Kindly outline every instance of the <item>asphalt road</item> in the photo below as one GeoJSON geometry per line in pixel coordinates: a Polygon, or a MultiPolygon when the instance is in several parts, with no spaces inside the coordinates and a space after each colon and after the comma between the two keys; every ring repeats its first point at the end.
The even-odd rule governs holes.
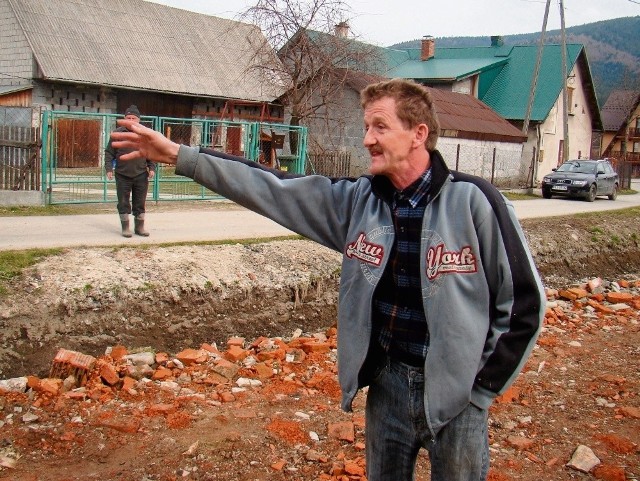
{"type": "MultiPolygon", "coordinates": [[[[198,210],[176,210],[169,212],[153,212],[154,206],[149,204],[145,228],[152,234],[148,237],[133,236],[129,239],[121,237],[118,213],[106,214],[51,216],[0,217],[0,250],[15,250],[38,248],[93,246],[113,246],[170,243],[196,241],[209,241],[272,237],[294,235],[291,231],[253,212],[232,205],[227,209],[220,207],[198,210]]],[[[595,202],[559,198],[523,200],[513,201],[519,219],[567,215],[585,212],[603,211],[640,206],[640,193],[633,195],[620,195],[615,202],[604,198],[597,198],[595,202]]],[[[636,180],[632,186],[636,191],[640,192],[640,180],[636,180]]]]}

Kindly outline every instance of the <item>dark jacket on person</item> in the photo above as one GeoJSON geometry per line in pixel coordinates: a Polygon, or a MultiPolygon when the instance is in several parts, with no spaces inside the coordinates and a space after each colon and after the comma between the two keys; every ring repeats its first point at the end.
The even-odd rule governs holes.
{"type": "MultiPolygon", "coordinates": [[[[133,178],[138,176],[146,172],[156,170],[156,164],[144,158],[137,158],[132,160],[124,161],[119,160],[121,156],[132,151],[131,149],[116,149],[112,146],[112,142],[110,139],[105,151],[105,168],[106,172],[110,172],[115,171],[115,173],[126,177],[133,178]]],[[[115,132],[125,132],[128,130],[123,127],[118,127],[115,132]]]]}

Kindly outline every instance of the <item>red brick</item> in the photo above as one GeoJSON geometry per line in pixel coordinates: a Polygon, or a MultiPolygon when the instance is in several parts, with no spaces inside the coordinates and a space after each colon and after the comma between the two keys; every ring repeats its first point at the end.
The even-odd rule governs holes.
{"type": "Polygon", "coordinates": [[[248,356],[249,352],[240,347],[236,345],[231,345],[228,349],[224,354],[225,358],[233,362],[240,361],[244,359],[248,356]]]}
{"type": "Polygon", "coordinates": [[[607,301],[614,304],[619,303],[625,303],[629,301],[633,300],[633,296],[629,293],[625,292],[609,292],[606,296],[607,301]]]}
{"type": "Polygon", "coordinates": [[[306,353],[310,353],[314,352],[317,353],[330,352],[330,344],[327,342],[311,341],[303,344],[301,349],[306,353]]]}
{"type": "Polygon", "coordinates": [[[169,369],[161,366],[153,372],[152,379],[155,380],[163,380],[169,378],[173,376],[173,372],[169,369]]]}
{"type": "Polygon", "coordinates": [[[354,462],[345,462],[345,468],[344,466],[345,473],[351,476],[364,476],[365,472],[364,468],[356,463],[354,462]]]}
{"type": "Polygon", "coordinates": [[[263,363],[258,363],[252,367],[254,368],[254,369],[259,379],[267,379],[273,377],[274,373],[273,372],[273,368],[263,363]]]}
{"type": "Polygon", "coordinates": [[[507,441],[506,439],[507,444],[511,446],[517,450],[526,450],[532,448],[536,442],[534,440],[526,438],[519,436],[508,436],[507,441]]]}
{"type": "Polygon", "coordinates": [[[122,390],[130,392],[134,390],[137,382],[136,380],[126,375],[123,379],[122,390]]]}
{"type": "Polygon", "coordinates": [[[158,364],[164,364],[168,362],[170,357],[168,353],[164,352],[157,352],[155,356],[155,362],[158,364]]]}
{"type": "Polygon", "coordinates": [[[60,379],[46,378],[39,381],[37,389],[35,390],[53,395],[58,395],[61,391],[64,382],[60,379]]]}
{"type": "Polygon", "coordinates": [[[204,343],[201,345],[201,349],[214,354],[221,355],[220,351],[214,346],[210,344],[206,343],[204,343]]]}
{"type": "Polygon", "coordinates": [[[187,367],[194,364],[204,362],[209,358],[205,351],[193,349],[185,349],[174,356],[187,367]]]}
{"type": "Polygon", "coordinates": [[[625,470],[620,467],[603,464],[598,466],[593,470],[593,474],[595,477],[597,479],[605,481],[625,481],[626,479],[625,470]]]}
{"type": "Polygon", "coordinates": [[[27,387],[32,389],[37,390],[38,387],[40,383],[40,379],[38,377],[34,376],[27,376],[27,387]]]}
{"type": "Polygon", "coordinates": [[[275,359],[280,360],[284,360],[286,353],[285,349],[281,348],[269,350],[261,350],[256,354],[256,358],[260,361],[274,360],[275,359]]]}
{"type": "Polygon", "coordinates": [[[120,379],[115,367],[110,364],[105,362],[101,362],[100,369],[100,376],[103,381],[108,385],[112,386],[118,383],[120,379]]]}
{"type": "Polygon", "coordinates": [[[126,355],[128,354],[128,351],[126,347],[119,345],[111,347],[110,357],[113,359],[117,361],[121,359],[126,355]]]}
{"type": "Polygon", "coordinates": [[[612,309],[591,299],[589,299],[588,304],[594,308],[597,311],[601,313],[608,314],[613,314],[615,311],[612,309]]]}
{"type": "Polygon", "coordinates": [[[176,411],[176,406],[172,404],[164,403],[159,404],[155,404],[148,407],[148,415],[153,416],[163,415],[165,416],[176,411]]]}
{"type": "Polygon", "coordinates": [[[225,359],[221,359],[217,361],[213,370],[217,373],[221,375],[230,380],[234,378],[239,370],[239,366],[225,359]]]}
{"type": "Polygon", "coordinates": [[[242,348],[244,348],[245,340],[245,338],[241,337],[233,337],[228,339],[227,344],[228,347],[235,346],[242,348]]]}
{"type": "Polygon", "coordinates": [[[355,433],[354,424],[351,422],[340,422],[338,423],[330,423],[328,426],[328,436],[333,438],[350,442],[353,442],[355,438],[355,433]]]}

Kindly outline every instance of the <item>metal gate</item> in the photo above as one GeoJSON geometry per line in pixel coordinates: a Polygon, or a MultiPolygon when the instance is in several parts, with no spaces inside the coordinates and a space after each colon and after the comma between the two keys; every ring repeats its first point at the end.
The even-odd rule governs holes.
{"type": "MultiPolygon", "coordinates": [[[[48,204],[116,202],[115,181],[107,180],[104,164],[104,150],[108,142],[110,134],[116,127],[116,121],[122,115],[44,111],[42,126],[42,170],[43,187],[48,204]]],[[[141,123],[162,133],[173,141],[186,145],[206,147],[257,161],[269,166],[304,174],[306,161],[306,128],[281,124],[205,119],[192,119],[142,116],[141,123]]],[[[214,199],[222,197],[185,177],[176,175],[173,166],[158,165],[155,176],[149,188],[148,199],[152,201],[214,199]]]]}

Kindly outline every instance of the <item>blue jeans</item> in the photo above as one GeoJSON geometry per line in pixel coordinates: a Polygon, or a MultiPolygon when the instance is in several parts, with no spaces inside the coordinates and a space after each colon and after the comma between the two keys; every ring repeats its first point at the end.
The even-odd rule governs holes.
{"type": "Polygon", "coordinates": [[[440,430],[434,440],[427,424],[424,408],[424,373],[422,369],[387,359],[380,371],[370,385],[366,403],[366,460],[368,481],[414,481],[415,465],[420,448],[428,449],[431,465],[431,481],[485,481],[489,467],[488,425],[488,412],[470,404],[456,417],[440,430]]]}

